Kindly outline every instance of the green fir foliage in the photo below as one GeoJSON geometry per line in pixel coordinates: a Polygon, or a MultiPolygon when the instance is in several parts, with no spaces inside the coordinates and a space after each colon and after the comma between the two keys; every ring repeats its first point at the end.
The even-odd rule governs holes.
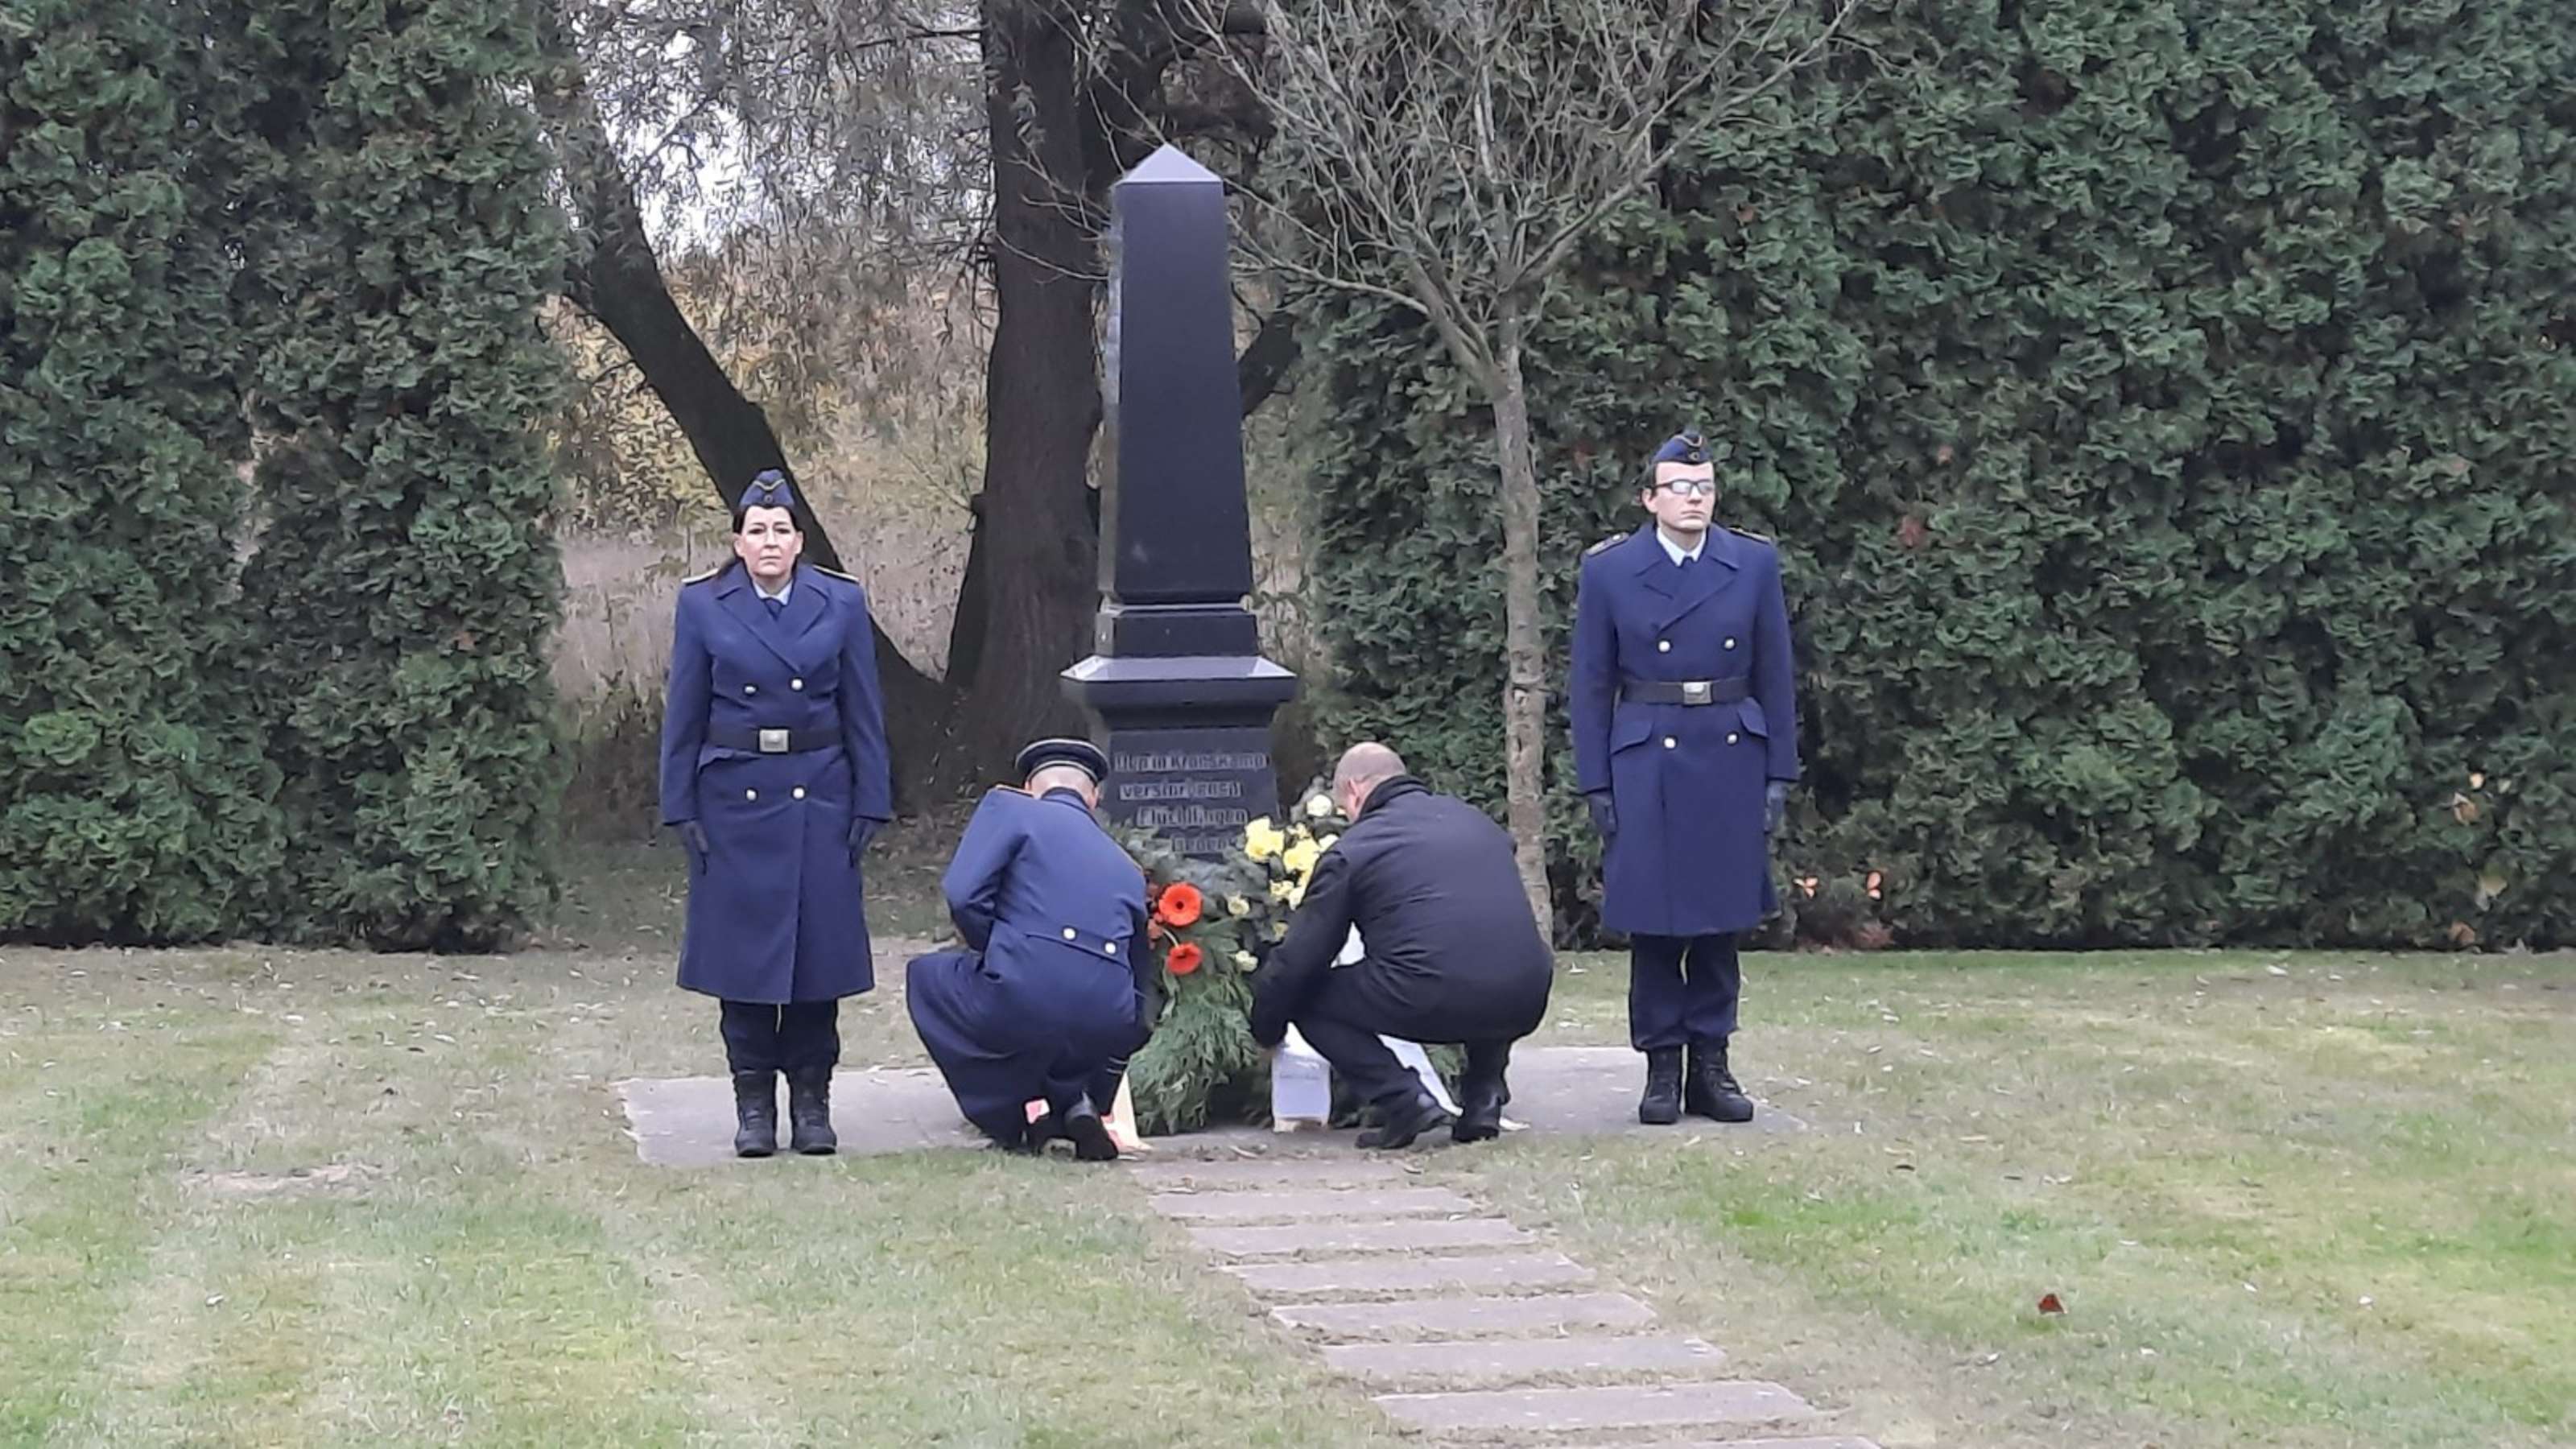
{"type": "Polygon", "coordinates": [[[211,11],[189,3],[101,4],[93,0],[7,0],[0,4],[0,936],[60,941],[169,941],[223,936],[256,924],[281,852],[274,772],[262,759],[242,669],[246,640],[233,605],[235,546],[247,492],[230,461],[246,452],[218,185],[232,115],[204,45],[211,11]]]}
{"type": "Polygon", "coordinates": [[[537,310],[556,283],[563,242],[546,195],[546,160],[521,97],[536,61],[533,16],[525,0],[273,0],[254,9],[255,70],[271,82],[256,111],[266,150],[248,289],[256,296],[259,421],[280,438],[256,477],[267,526],[244,590],[264,619],[272,753],[287,775],[282,799],[292,825],[290,932],[390,947],[483,948],[506,940],[554,896],[550,845],[561,771],[543,643],[558,614],[559,570],[548,523],[555,483],[534,424],[557,397],[559,364],[538,333],[537,310]]]}
{"type": "MultiPolygon", "coordinates": [[[[1562,662],[1580,549],[1636,525],[1635,468],[1663,434],[1700,421],[1721,449],[1722,518],[1780,538],[1798,638],[1807,779],[1780,851],[1788,901],[1835,899],[1911,943],[2103,945],[2224,941],[2483,946],[2576,941],[2576,473],[2576,31],[2561,0],[2468,4],[2333,0],[1934,0],[1862,10],[1851,49],[1712,134],[1610,223],[1550,303],[1534,352],[1553,657],[1562,662]]],[[[1502,601],[1496,518],[1487,421],[1429,333],[1388,308],[1348,306],[1317,329],[1326,388],[1316,589],[1340,684],[1329,732],[1392,740],[1430,777],[1499,804],[1502,601]]],[[[1561,744],[1550,808],[1559,893],[1577,921],[1596,877],[1561,744]]]]}

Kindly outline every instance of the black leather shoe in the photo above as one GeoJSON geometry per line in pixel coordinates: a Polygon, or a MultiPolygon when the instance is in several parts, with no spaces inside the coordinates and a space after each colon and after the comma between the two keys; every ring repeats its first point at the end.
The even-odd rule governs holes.
{"type": "Polygon", "coordinates": [[[776,1073],[768,1071],[739,1071],[732,1074],[738,1123],[733,1147],[738,1157],[765,1158],[776,1152],[776,1073]]]}
{"type": "Polygon", "coordinates": [[[1453,1141],[1469,1143],[1494,1139],[1500,1135],[1503,1108],[1511,1098],[1503,1077],[1498,1074],[1490,1077],[1471,1077],[1462,1083],[1460,1097],[1461,1112],[1452,1128],[1453,1141]]]}
{"type": "Polygon", "coordinates": [[[1063,1113],[1063,1134],[1073,1142],[1077,1159],[1088,1162],[1106,1162],[1119,1160],[1120,1153],[1103,1120],[1086,1097],[1077,1101],[1063,1113]]]}
{"type": "Polygon", "coordinates": [[[1685,1107],[1690,1113],[1723,1123],[1744,1123],[1752,1120],[1755,1110],[1753,1102],[1742,1091],[1729,1068],[1726,1043],[1694,1044],[1690,1049],[1685,1091],[1685,1107]]]}
{"type": "Polygon", "coordinates": [[[1395,1150],[1411,1146],[1423,1133],[1454,1125],[1456,1119],[1426,1092],[1417,1090],[1411,1099],[1387,1109],[1385,1121],[1379,1126],[1359,1132],[1355,1144],[1362,1149],[1395,1150]]]}
{"type": "Polygon", "coordinates": [[[831,1068],[805,1068],[788,1074],[791,1150],[802,1155],[833,1155],[837,1150],[837,1137],[830,1120],[829,1103],[831,1068]]]}
{"type": "Polygon", "coordinates": [[[1638,1107],[1638,1121],[1650,1125],[1668,1125],[1679,1121],[1683,1088],[1684,1049],[1679,1047],[1650,1049],[1647,1053],[1647,1082],[1638,1107]]]}

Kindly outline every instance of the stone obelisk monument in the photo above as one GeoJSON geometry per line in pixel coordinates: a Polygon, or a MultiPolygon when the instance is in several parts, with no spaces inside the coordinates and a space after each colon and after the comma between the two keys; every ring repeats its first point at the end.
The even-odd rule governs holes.
{"type": "Polygon", "coordinates": [[[1113,186],[1108,324],[1104,346],[1105,458],[1102,507],[1101,593],[1094,654],[1065,672],[1065,688],[1090,715],[1113,768],[1101,805],[1111,819],[1153,828],[1187,854],[1213,855],[1235,845],[1245,822],[1278,809],[1270,733],[1273,712],[1296,694],[1296,676],[1261,656],[1249,600],[1252,577],[1228,256],[1229,223],[1222,180],[1175,148],[1166,145],[1113,186]]]}

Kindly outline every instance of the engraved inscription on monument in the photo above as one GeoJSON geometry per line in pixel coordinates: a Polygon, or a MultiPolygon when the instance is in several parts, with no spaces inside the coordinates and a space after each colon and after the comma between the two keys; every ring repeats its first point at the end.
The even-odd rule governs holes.
{"type": "Polygon", "coordinates": [[[1175,848],[1188,855],[1219,855],[1238,844],[1245,824],[1274,810],[1275,791],[1266,730],[1239,727],[1117,731],[1111,739],[1111,778],[1103,805],[1113,818],[1157,831],[1175,848]]]}

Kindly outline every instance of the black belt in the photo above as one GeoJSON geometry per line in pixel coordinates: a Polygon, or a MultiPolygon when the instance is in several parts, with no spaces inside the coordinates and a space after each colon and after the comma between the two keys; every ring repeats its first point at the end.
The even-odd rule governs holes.
{"type": "Polygon", "coordinates": [[[706,738],[709,743],[719,747],[763,754],[783,754],[815,751],[842,746],[843,738],[839,731],[728,728],[709,726],[706,738]]]}
{"type": "Polygon", "coordinates": [[[1622,701],[1691,706],[1736,702],[1749,698],[1749,681],[1745,676],[1711,681],[1653,681],[1628,678],[1621,681],[1620,692],[1622,701]]]}

